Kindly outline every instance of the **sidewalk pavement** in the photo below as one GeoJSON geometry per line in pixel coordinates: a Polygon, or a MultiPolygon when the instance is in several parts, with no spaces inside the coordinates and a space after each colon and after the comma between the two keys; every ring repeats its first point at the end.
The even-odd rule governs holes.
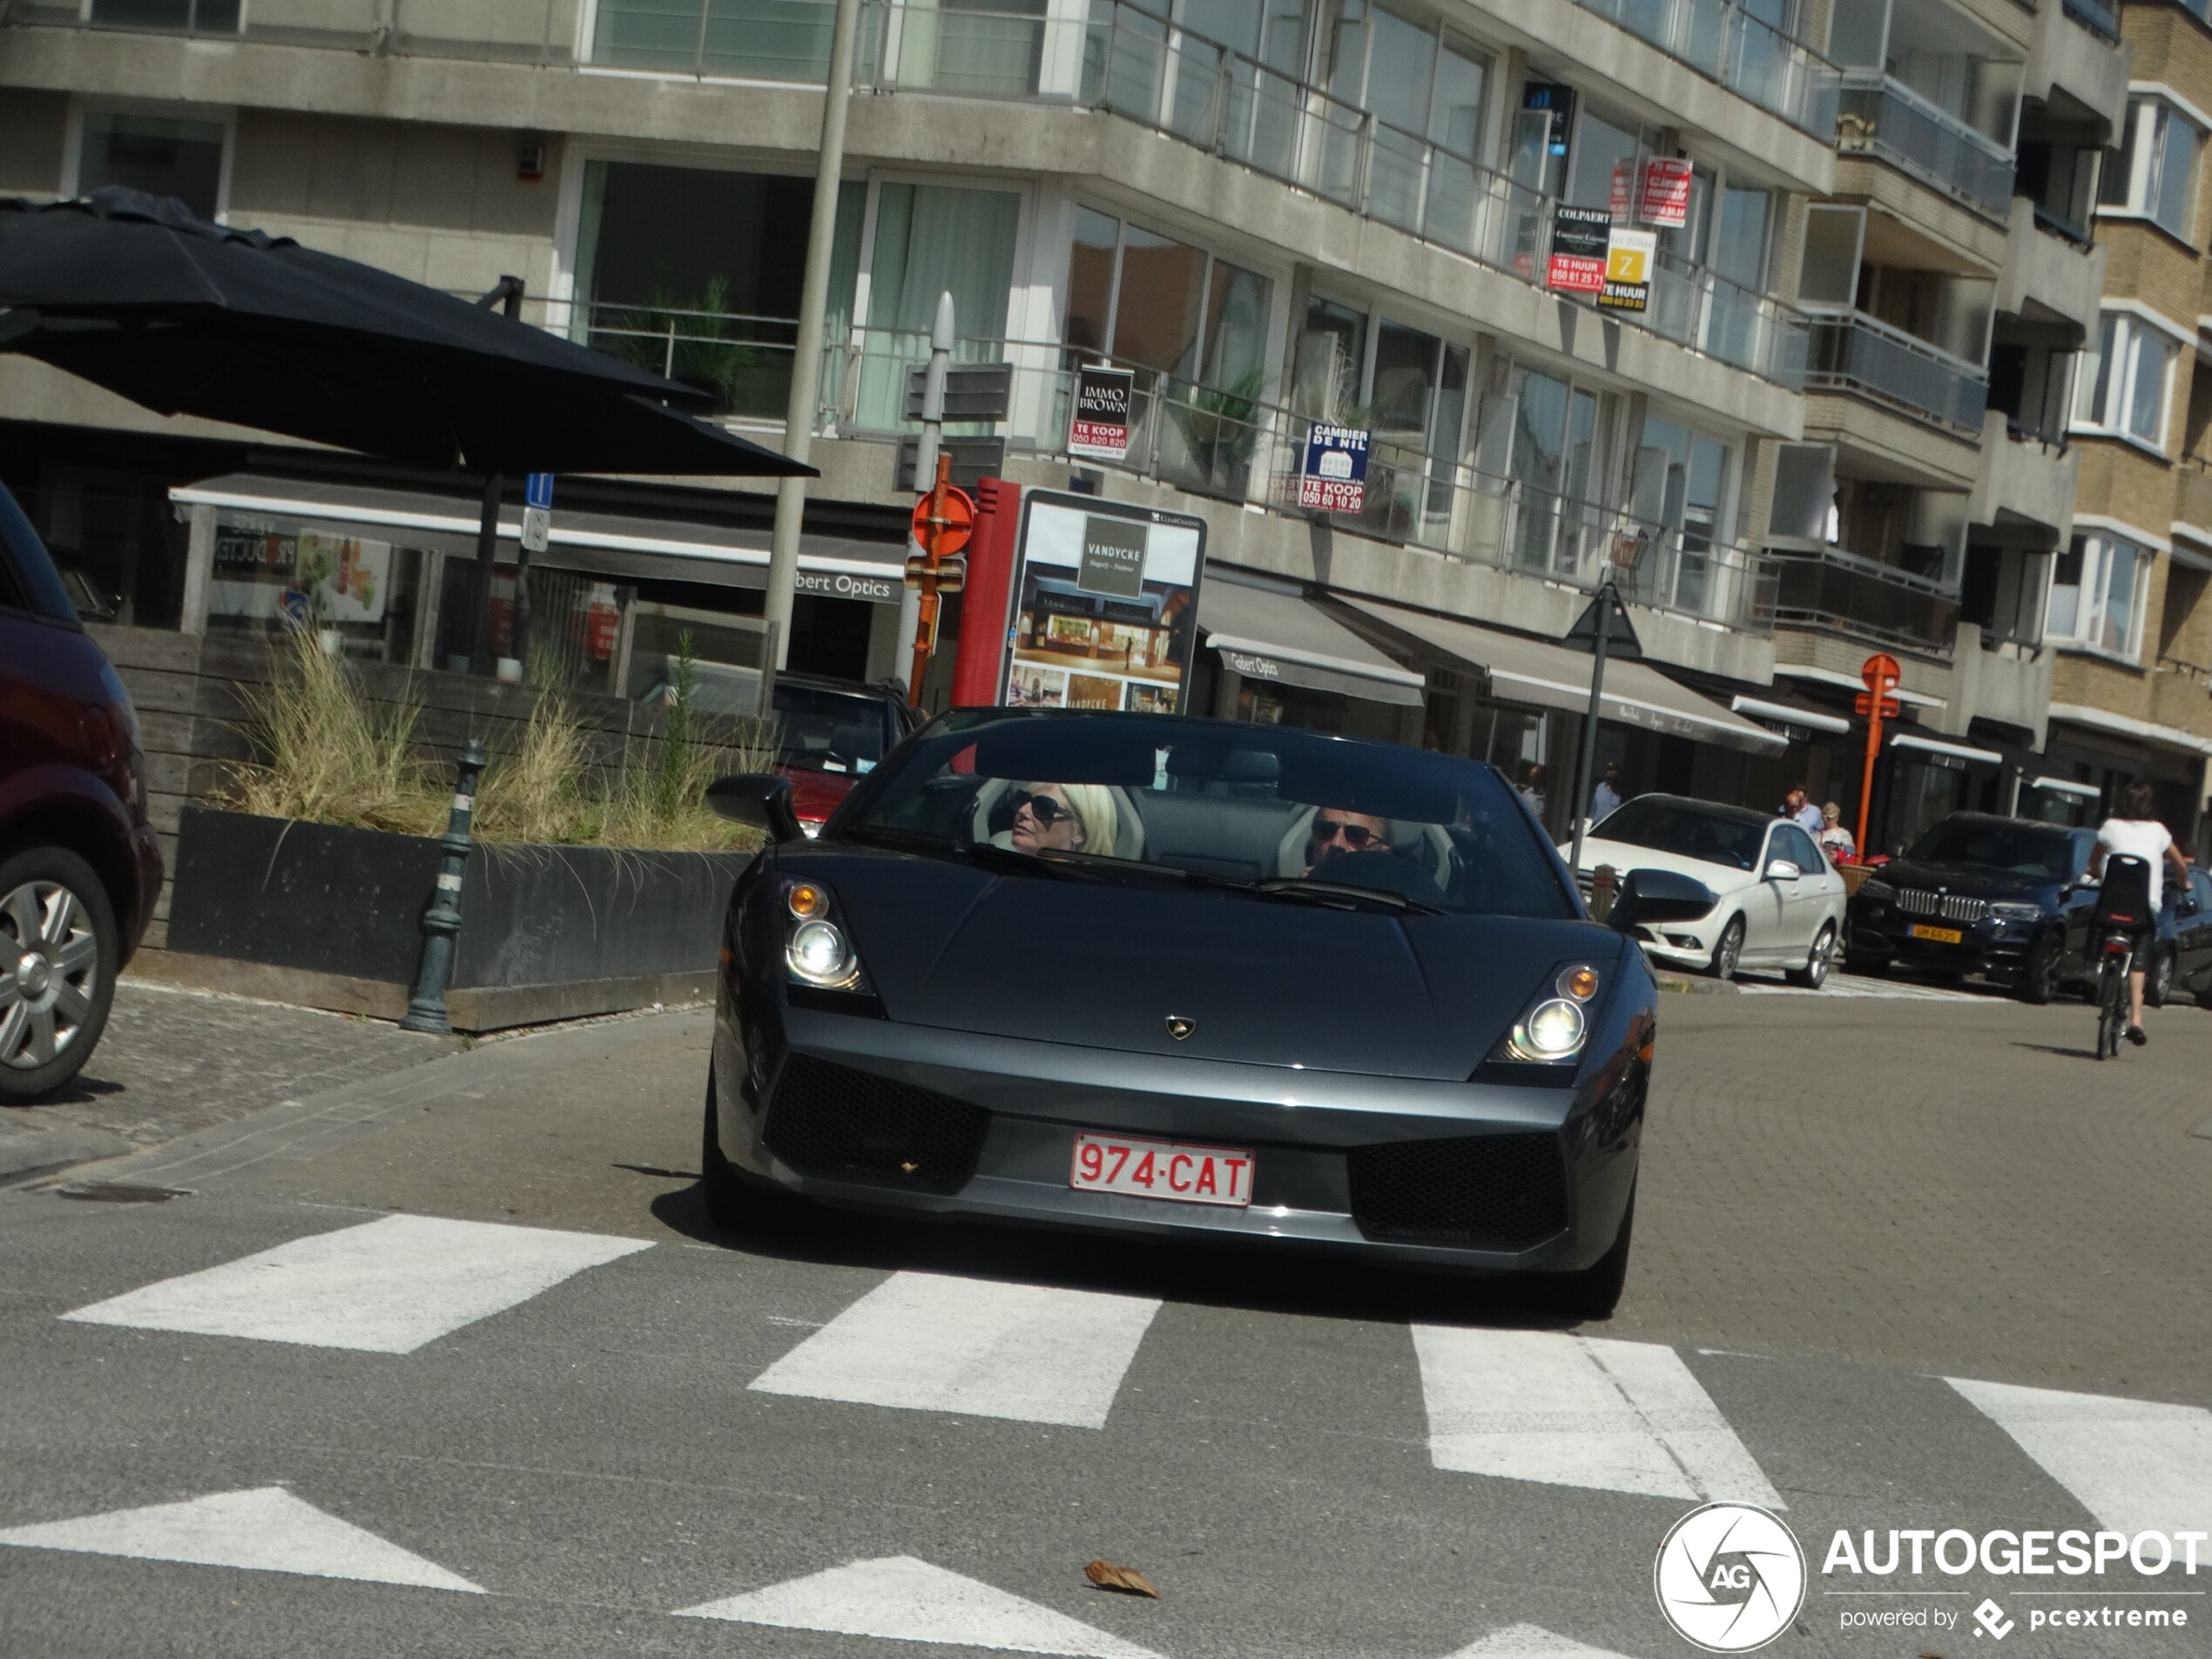
{"type": "Polygon", "coordinates": [[[33,1106],[0,1109],[0,1180],[160,1144],[285,1102],[419,1066],[465,1046],[464,1039],[408,1033],[383,1022],[125,980],[119,982],[108,1027],[85,1069],[59,1096],[33,1106]]]}

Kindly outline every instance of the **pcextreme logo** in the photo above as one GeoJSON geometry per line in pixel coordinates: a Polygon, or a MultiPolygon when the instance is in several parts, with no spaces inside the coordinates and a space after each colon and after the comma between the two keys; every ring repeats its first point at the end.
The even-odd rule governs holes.
{"type": "Polygon", "coordinates": [[[1806,1592],[1806,1562],[1794,1535],[1779,1518],[1764,1508],[1735,1503],[1711,1503],[1689,1513],[1670,1528],[1658,1549],[1654,1569],[1655,1594],[1662,1615],[1681,1637],[1708,1652],[1737,1654],[1764,1647],[1790,1628],[1803,1606],[1806,1592]]]}

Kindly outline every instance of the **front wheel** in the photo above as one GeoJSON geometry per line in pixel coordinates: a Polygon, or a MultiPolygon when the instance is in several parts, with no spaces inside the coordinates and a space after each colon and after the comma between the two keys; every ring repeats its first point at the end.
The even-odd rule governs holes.
{"type": "Polygon", "coordinates": [[[2160,948],[2156,952],[2146,974],[2145,1001],[2147,1007],[2164,1008],[2173,992],[2175,972],[2175,956],[2171,948],[2160,948]]]}
{"type": "Polygon", "coordinates": [[[1785,977],[1790,983],[1803,988],[1820,989],[1828,974],[1835,951],[1836,932],[1833,923],[1825,923],[1813,941],[1805,967],[1786,971],[1785,977]]]}
{"type": "Polygon", "coordinates": [[[2024,962],[2020,993],[2022,1001],[2033,1005],[2047,1005],[2055,998],[2059,991],[2063,947],[2063,936],[2055,930],[2047,932],[2035,941],[2024,962]]]}
{"type": "Polygon", "coordinates": [[[91,867],[78,854],[60,846],[38,845],[0,859],[0,1103],[24,1103],[46,1096],[65,1085],[84,1066],[101,1036],[111,1009],[119,956],[118,932],[107,892],[91,867]]]}
{"type": "Polygon", "coordinates": [[[1615,1242],[1603,1257],[1587,1269],[1546,1277],[1542,1283],[1543,1299],[1550,1309],[1580,1320],[1602,1320],[1610,1318],[1622,1293],[1632,1237],[1635,1193],[1633,1186],[1615,1242]]]}
{"type": "Polygon", "coordinates": [[[2128,974],[2114,959],[2107,957],[2101,971],[2100,1013],[2096,1055],[2099,1061],[2117,1056],[2124,1037],[2128,1008],[2128,974]]]}
{"type": "Polygon", "coordinates": [[[1746,930],[1745,921],[1739,914],[1727,923],[1715,949],[1707,970],[1713,978],[1725,982],[1733,980],[1739,966],[1746,930]]]}

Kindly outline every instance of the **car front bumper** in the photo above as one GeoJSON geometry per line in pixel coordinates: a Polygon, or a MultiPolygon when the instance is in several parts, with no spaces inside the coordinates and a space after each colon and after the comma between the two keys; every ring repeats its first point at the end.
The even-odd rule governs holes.
{"type": "Polygon", "coordinates": [[[1975,921],[1952,921],[1906,915],[1885,900],[1853,900],[1849,911],[1850,952],[1853,956],[1885,956],[1896,965],[1932,972],[1983,975],[2010,984],[2024,978],[2027,959],[2045,922],[2012,922],[1987,917],[1975,921]],[[1913,927],[1949,928],[1961,935],[1957,943],[1914,935],[1913,927]]]}
{"type": "Polygon", "coordinates": [[[1632,1051],[1586,1070],[1575,1088],[1393,1079],[1107,1051],[794,1008],[779,1009],[780,1034],[735,1018],[725,993],[714,1048],[723,1155],[744,1170],[805,1196],[843,1205],[1069,1227],[1106,1232],[1348,1252],[1420,1266],[1479,1272],[1582,1269],[1602,1256],[1615,1239],[1635,1179],[1647,1068],[1632,1051]],[[1372,1175],[1361,1185],[1366,1213],[1354,1201],[1354,1184],[1389,1143],[1452,1142],[1450,1152],[1381,1156],[1453,1172],[1436,1179],[1508,1181],[1534,1157],[1555,1159],[1557,1202],[1521,1212],[1544,1217],[1507,1242],[1460,1242],[1408,1234],[1397,1200],[1379,1226],[1372,1175]],[[1253,1152],[1253,1203],[1247,1208],[1184,1204],[1070,1187],[1074,1136],[1084,1130],[1253,1152]],[[942,1117],[980,1121],[970,1175],[931,1187],[902,1181],[895,1164],[862,1175],[792,1154],[791,1111],[850,1109],[866,1133],[884,1131],[885,1112],[929,1111],[932,1100],[942,1117]],[[786,1081],[806,1078],[804,1108],[786,1081]]]}

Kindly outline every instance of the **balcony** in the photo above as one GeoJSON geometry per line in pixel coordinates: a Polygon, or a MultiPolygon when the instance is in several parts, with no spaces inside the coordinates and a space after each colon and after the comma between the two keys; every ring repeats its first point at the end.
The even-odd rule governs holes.
{"type": "Polygon", "coordinates": [[[1814,313],[1811,320],[1810,354],[1803,383],[1807,390],[1838,390],[1853,393],[1966,436],[1980,433],[1988,388],[1985,371],[1860,312],[1814,313]]]}
{"type": "Polygon", "coordinates": [[[2212,472],[2203,460],[2192,456],[2184,458],[2175,469],[2175,500],[2172,517],[2176,528],[2186,527],[2195,541],[2212,547],[2212,472]]]}
{"type": "Polygon", "coordinates": [[[1777,627],[1807,624],[1831,629],[1857,638],[1948,656],[1955,644],[1959,610],[1959,595],[1939,583],[1833,547],[1815,554],[1778,550],[1770,552],[1778,577],[1773,619],[1777,627]]]}
{"type": "Polygon", "coordinates": [[[2007,258],[1997,287],[1994,308],[2000,314],[2039,321],[2058,320],[2073,326],[2077,342],[2096,328],[2107,256],[2085,231],[2023,196],[2013,198],[2007,236],[2007,258]]]}
{"type": "Polygon", "coordinates": [[[1988,538],[2009,545],[2048,549],[2059,545],[2070,532],[2080,460],[2079,448],[2014,429],[2002,411],[1990,410],[1986,414],[1980,454],[1981,473],[1969,500],[1968,522],[1991,527],[1995,533],[1988,538]]]}
{"type": "Polygon", "coordinates": [[[2013,162],[2010,154],[1959,118],[1879,71],[1847,70],[1841,72],[1837,124],[1837,144],[1840,154],[1871,154],[2000,223],[2006,219],[2013,192],[2013,162]]]}
{"type": "Polygon", "coordinates": [[[1804,132],[1824,138],[1834,129],[1837,87],[1834,68],[1822,57],[1727,0],[1575,0],[1577,3],[1608,18],[1663,51],[1804,132]]]}
{"type": "Polygon", "coordinates": [[[583,0],[18,0],[6,13],[8,22],[75,26],[386,53],[549,64],[574,64],[583,0]]]}

